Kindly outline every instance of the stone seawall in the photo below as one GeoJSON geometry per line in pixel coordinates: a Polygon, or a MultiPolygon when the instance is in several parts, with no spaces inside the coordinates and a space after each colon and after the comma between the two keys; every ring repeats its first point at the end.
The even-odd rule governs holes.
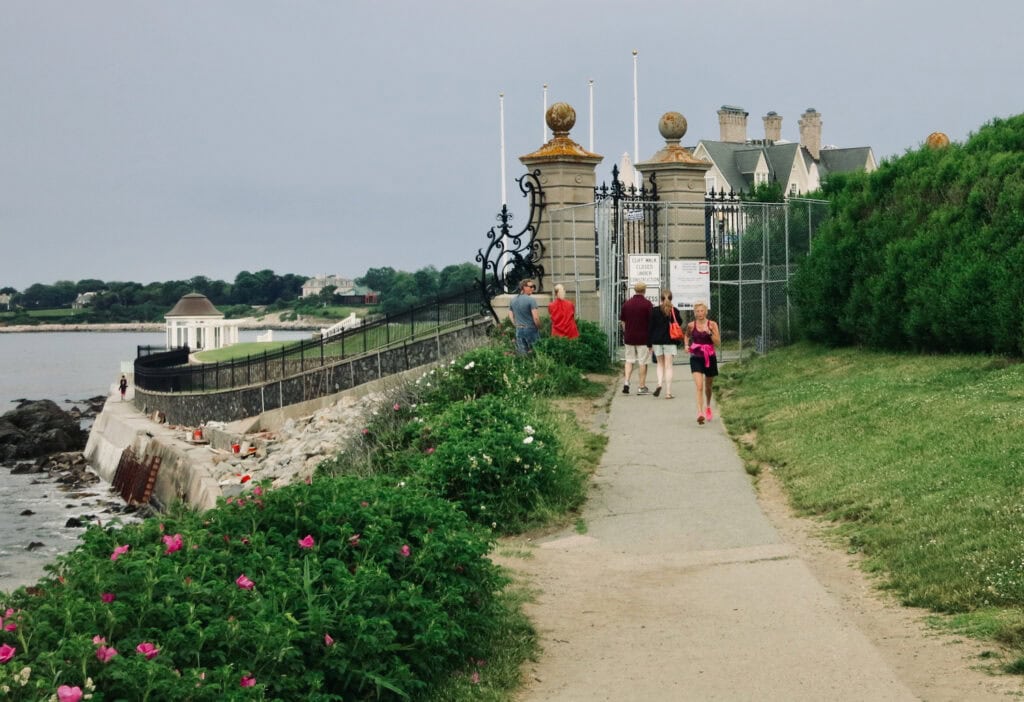
{"type": "Polygon", "coordinates": [[[234,421],[330,395],[414,368],[434,363],[483,342],[492,323],[487,319],[480,323],[438,336],[434,336],[313,370],[281,380],[229,390],[194,393],[163,393],[136,388],[134,403],[144,415],[162,411],[168,423],[194,426],[210,421],[234,421]]]}
{"type": "MultiPolygon", "coordinates": [[[[190,441],[191,427],[215,418],[210,412],[222,411],[241,412],[245,401],[255,402],[259,388],[189,395],[177,398],[167,394],[149,393],[146,401],[138,399],[143,391],[137,390],[135,402],[108,402],[93,425],[84,454],[90,465],[104,480],[111,482],[124,449],[132,447],[138,457],[160,456],[162,460],[153,496],[162,506],[183,501],[201,510],[212,508],[223,494],[225,465],[229,474],[235,468],[225,461],[236,461],[229,448],[234,441],[246,441],[246,434],[279,430],[284,426],[339,403],[349,403],[377,392],[384,393],[407,378],[415,377],[436,364],[485,342],[489,321],[429,340],[353,360],[351,369],[333,371],[339,382],[346,377],[364,382],[344,385],[340,389],[301,399],[303,388],[313,387],[311,383],[286,384],[275,383],[261,396],[265,399],[277,392],[277,399],[262,409],[237,417],[237,421],[222,427],[210,427],[204,435],[211,443],[197,444],[190,441]],[[145,405],[147,401],[162,401],[164,407],[199,420],[195,421],[168,418],[167,423],[156,423],[151,418],[155,407],[145,405]]],[[[276,450],[281,453],[303,450],[301,444],[291,447],[292,439],[286,439],[276,450]]],[[[240,464],[248,472],[254,472],[247,461],[240,464]]]]}

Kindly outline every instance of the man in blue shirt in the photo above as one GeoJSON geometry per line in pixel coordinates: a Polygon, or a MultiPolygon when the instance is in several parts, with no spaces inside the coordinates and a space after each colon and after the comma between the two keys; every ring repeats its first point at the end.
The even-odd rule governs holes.
{"type": "Polygon", "coordinates": [[[510,302],[509,317],[516,329],[516,352],[520,355],[525,355],[531,351],[533,346],[539,340],[539,326],[540,322],[537,301],[531,296],[535,289],[535,283],[530,279],[525,279],[519,282],[519,294],[510,302]]]}

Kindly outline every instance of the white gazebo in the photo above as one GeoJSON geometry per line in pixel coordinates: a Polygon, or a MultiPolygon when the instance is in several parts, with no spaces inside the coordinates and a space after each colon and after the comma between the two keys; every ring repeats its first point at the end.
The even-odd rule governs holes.
{"type": "Polygon", "coordinates": [[[187,345],[192,351],[216,349],[238,343],[238,320],[225,320],[223,313],[216,309],[207,297],[198,293],[190,293],[183,296],[166,316],[166,348],[175,348],[187,345]]]}

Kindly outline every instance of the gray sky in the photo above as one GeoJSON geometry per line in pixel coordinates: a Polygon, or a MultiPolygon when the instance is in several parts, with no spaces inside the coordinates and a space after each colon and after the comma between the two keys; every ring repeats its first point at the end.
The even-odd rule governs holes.
{"type": "Polygon", "coordinates": [[[932,0],[720,2],[422,0],[414,1],[152,0],[5,0],[0,15],[0,287],[92,278],[146,282],[204,275],[231,281],[240,270],[272,269],[279,273],[361,275],[367,268],[386,265],[405,270],[472,260],[501,205],[498,92],[504,91],[510,208],[526,212],[511,179],[524,171],[517,158],[542,145],[542,83],[549,83],[548,104],[565,100],[578,112],[572,138],[588,147],[587,79],[595,80],[595,151],[605,156],[597,180],[609,180],[612,164],[633,147],[632,49],[639,49],[640,160],[662,147],[656,121],[664,111],[679,110],[690,123],[684,144],[719,136],[716,112],[723,103],[749,111],[748,135],[762,137],[761,117],[772,109],[783,116],[782,137],[798,140],[797,118],[809,106],[823,114],[823,144],[873,147],[878,160],[915,148],[936,129],[960,142],[990,119],[1020,112],[1024,1],[1006,0],[972,3],[932,0]]]}

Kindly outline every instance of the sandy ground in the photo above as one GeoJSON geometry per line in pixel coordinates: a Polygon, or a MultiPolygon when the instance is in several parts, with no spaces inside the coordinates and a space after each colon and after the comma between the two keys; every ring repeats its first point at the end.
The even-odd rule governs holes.
{"type": "MultiPolygon", "coordinates": [[[[928,612],[902,607],[875,586],[854,557],[826,539],[824,523],[794,516],[778,481],[767,468],[756,482],[756,505],[781,541],[742,548],[704,546],[683,552],[654,535],[649,542],[598,548],[617,538],[601,525],[601,505],[641,503],[635,494],[616,504],[617,492],[637,489],[637,482],[619,486],[620,478],[599,468],[584,516],[591,528],[580,535],[569,524],[553,533],[528,535],[502,542],[495,560],[515,570],[518,583],[536,593],[526,611],[537,628],[544,653],[524,667],[524,686],[518,700],[670,700],[795,699],[874,700],[916,699],[933,701],[1004,700],[1024,696],[1022,678],[992,672],[1003,654],[995,646],[939,632],[924,623],[928,612]],[[725,656],[731,669],[723,675],[720,630],[740,629],[757,639],[734,661],[725,656]],[[802,641],[785,622],[771,619],[781,609],[809,602],[807,623],[798,626],[821,630],[802,641]],[[756,685],[744,680],[755,677],[768,681],[775,692],[758,695],[756,685]],[[814,583],[794,593],[791,583],[814,583]],[[815,668],[820,666],[826,681],[815,678],[815,668]],[[748,660],[750,650],[760,653],[760,660],[748,660]],[[794,568],[810,576],[791,577],[794,568]],[[819,651],[837,641],[835,651],[819,651]],[[843,670],[849,652],[850,675],[843,670]]],[[[606,432],[610,401],[571,403],[584,425],[606,432]]],[[[668,508],[650,516],[650,526],[672,518],[668,508]]],[[[675,390],[677,398],[692,390],[684,386],[675,390]]]]}

